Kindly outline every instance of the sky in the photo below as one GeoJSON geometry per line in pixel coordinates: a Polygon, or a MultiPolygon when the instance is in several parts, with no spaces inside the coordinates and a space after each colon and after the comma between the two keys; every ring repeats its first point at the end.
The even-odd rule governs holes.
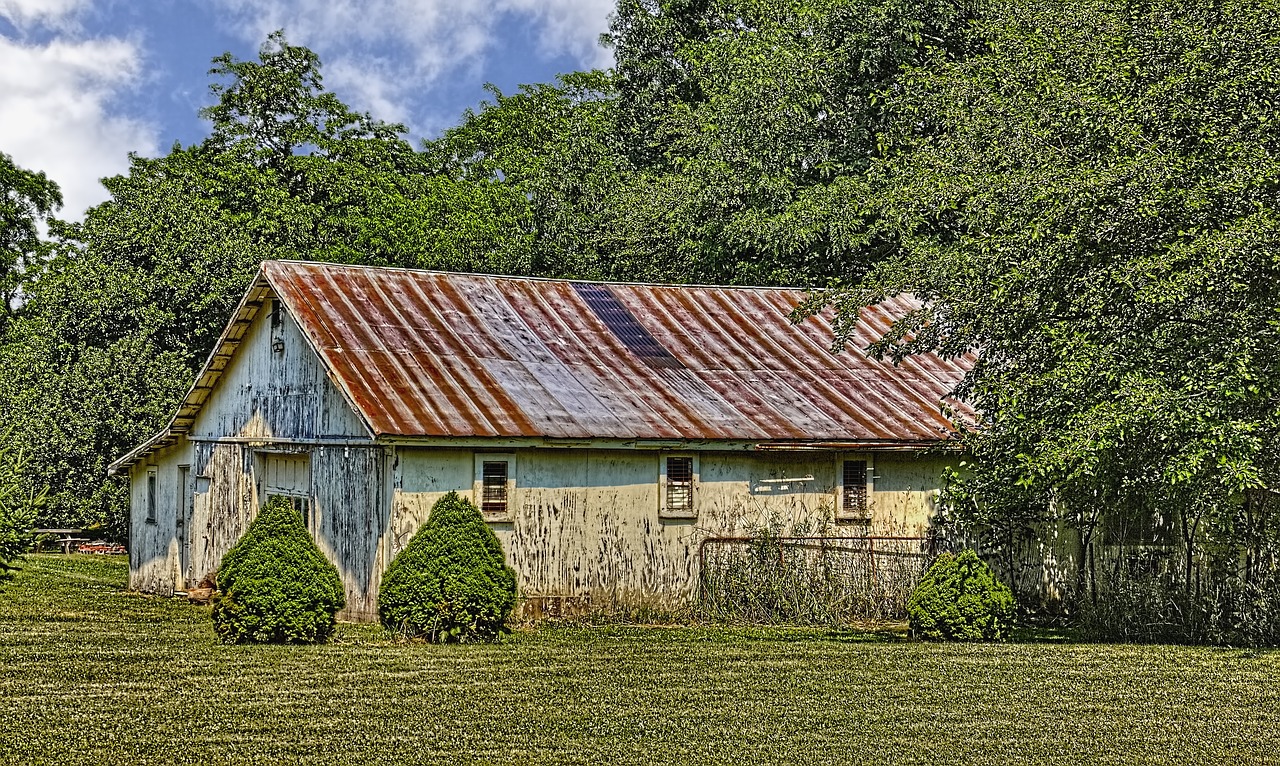
{"type": "Polygon", "coordinates": [[[175,142],[191,145],[209,133],[197,110],[210,103],[210,60],[228,50],[238,59],[252,59],[270,32],[283,28],[290,43],[308,46],[320,56],[325,87],[351,106],[386,121],[405,123],[412,139],[436,136],[489,96],[482,88],[487,81],[510,93],[523,83],[549,82],[558,73],[611,65],[611,52],[599,46],[614,0],[0,0],[0,150],[25,169],[44,171],[62,187],[65,203],[58,217],[79,221],[85,209],[108,197],[98,180],[127,171],[129,152],[145,156],[165,155],[175,142]]]}

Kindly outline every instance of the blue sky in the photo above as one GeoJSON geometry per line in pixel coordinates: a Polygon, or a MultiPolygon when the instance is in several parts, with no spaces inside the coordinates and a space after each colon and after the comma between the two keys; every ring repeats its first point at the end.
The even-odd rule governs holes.
{"type": "Polygon", "coordinates": [[[175,141],[190,144],[206,136],[207,128],[196,112],[209,102],[209,60],[227,50],[242,59],[252,58],[270,31],[283,27],[290,42],[308,46],[321,56],[326,86],[348,103],[379,118],[406,124],[413,139],[435,136],[486,97],[482,84],[492,81],[506,93],[522,83],[550,81],[557,73],[611,64],[611,55],[596,42],[607,26],[613,0],[179,0],[0,0],[0,149],[23,167],[45,171],[62,186],[66,203],[60,215],[73,220],[107,196],[97,179],[125,171],[129,151],[152,157],[166,152],[175,141]]]}

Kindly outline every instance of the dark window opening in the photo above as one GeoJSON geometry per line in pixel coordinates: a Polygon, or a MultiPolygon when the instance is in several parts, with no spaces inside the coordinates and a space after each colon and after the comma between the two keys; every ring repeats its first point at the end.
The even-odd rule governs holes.
{"type": "Polygon", "coordinates": [[[176,526],[180,528],[185,525],[187,513],[189,509],[188,500],[188,494],[190,466],[178,466],[178,485],[177,489],[178,499],[176,521],[176,526]]]}
{"type": "Polygon", "coordinates": [[[666,462],[666,497],[665,507],[668,513],[693,513],[693,457],[667,457],[666,462]]]}
{"type": "Polygon", "coordinates": [[[156,469],[149,469],[147,474],[146,521],[154,523],[157,519],[157,486],[158,480],[156,469]]]}
{"type": "Polygon", "coordinates": [[[845,460],[843,464],[843,472],[841,510],[844,515],[853,516],[864,516],[867,510],[867,460],[845,460]]]}
{"type": "Polygon", "coordinates": [[[482,468],[482,512],[487,513],[506,513],[508,509],[508,461],[483,461],[482,468]]]}

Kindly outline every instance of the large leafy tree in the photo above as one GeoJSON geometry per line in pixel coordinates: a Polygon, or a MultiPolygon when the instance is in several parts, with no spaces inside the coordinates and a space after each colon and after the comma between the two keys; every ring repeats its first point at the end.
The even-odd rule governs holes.
{"type": "Polygon", "coordinates": [[[1055,508],[1090,536],[1100,516],[1161,517],[1186,544],[1188,572],[1193,540],[1208,527],[1256,538],[1280,487],[1280,136],[1275,115],[1280,96],[1280,8],[1273,2],[1176,3],[1142,2],[996,3],[974,28],[974,55],[913,68],[885,96],[901,117],[885,135],[889,156],[874,172],[885,239],[901,245],[862,285],[835,297],[847,333],[860,305],[895,293],[914,292],[926,305],[895,328],[878,350],[899,355],[931,350],[952,356],[974,353],[978,362],[961,389],[984,416],[965,439],[978,461],[969,486],[997,521],[1055,508]]]}
{"type": "Polygon", "coordinates": [[[605,276],[609,269],[606,260],[615,227],[613,214],[619,190],[629,183],[633,170],[613,134],[616,104],[610,74],[597,71],[562,75],[557,82],[523,86],[511,95],[490,86],[493,100],[463,114],[460,124],[424,145],[423,160],[432,171],[449,180],[457,203],[454,214],[484,217],[500,210],[507,225],[491,229],[492,240],[483,245],[506,263],[508,272],[581,278],[605,276]]]}
{"type": "Polygon", "coordinates": [[[39,236],[38,224],[63,204],[59,187],[42,172],[23,169],[15,164],[10,156],[0,152],[0,299],[3,303],[2,311],[6,317],[14,308],[22,283],[32,278],[32,267],[40,265],[40,257],[46,246],[39,236]]]}
{"type": "Polygon", "coordinates": [[[890,117],[880,96],[904,65],[957,54],[967,39],[962,33],[972,13],[967,2],[945,0],[916,3],[849,0],[621,0],[605,42],[615,50],[613,71],[580,73],[497,97],[426,148],[434,168],[508,206],[528,244],[529,268],[543,274],[679,282],[823,284],[831,276],[859,274],[885,250],[868,221],[873,216],[865,174],[881,150],[876,138],[890,117]]]}
{"type": "Polygon", "coordinates": [[[607,40],[617,53],[618,128],[628,152],[644,173],[619,211],[619,225],[635,241],[647,241],[673,265],[667,279],[681,273],[698,280],[726,283],[821,284],[831,277],[858,275],[884,252],[884,243],[877,238],[866,173],[881,152],[878,136],[894,117],[882,97],[904,67],[963,53],[971,3],[949,0],[905,3],[837,0],[623,0],[607,40]]]}

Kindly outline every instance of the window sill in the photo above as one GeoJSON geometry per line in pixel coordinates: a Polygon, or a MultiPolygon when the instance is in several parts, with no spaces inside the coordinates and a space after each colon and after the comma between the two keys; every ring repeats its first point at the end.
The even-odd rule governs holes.
{"type": "Polygon", "coordinates": [[[658,513],[659,519],[667,519],[686,520],[697,519],[697,511],[675,511],[663,509],[658,513]]]}

